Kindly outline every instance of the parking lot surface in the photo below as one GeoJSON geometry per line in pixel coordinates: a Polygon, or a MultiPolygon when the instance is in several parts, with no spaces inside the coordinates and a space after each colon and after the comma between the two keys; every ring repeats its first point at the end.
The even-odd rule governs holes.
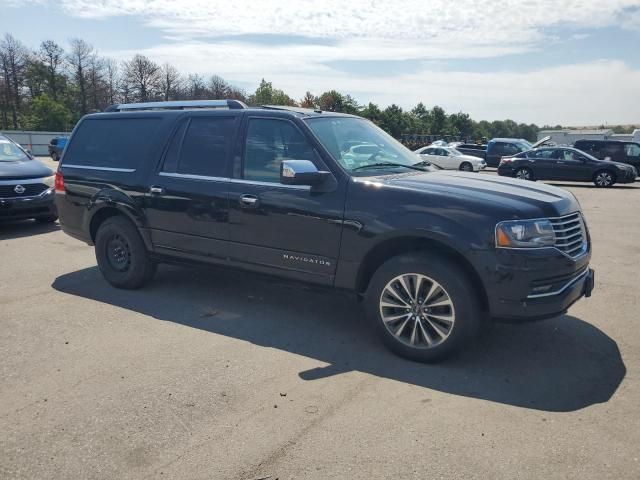
{"type": "Polygon", "coordinates": [[[598,190],[590,184],[562,184],[580,200],[592,235],[596,289],[592,298],[580,301],[564,317],[523,325],[494,325],[465,353],[438,365],[413,364],[389,353],[374,336],[358,303],[351,297],[246,273],[162,266],[154,282],[140,291],[120,291],[109,286],[98,273],[92,248],[63,234],[58,227],[25,222],[0,225],[0,358],[0,478],[66,479],[161,478],[194,479],[458,478],[473,479],[640,479],[640,298],[636,286],[640,256],[640,184],[598,190]]]}

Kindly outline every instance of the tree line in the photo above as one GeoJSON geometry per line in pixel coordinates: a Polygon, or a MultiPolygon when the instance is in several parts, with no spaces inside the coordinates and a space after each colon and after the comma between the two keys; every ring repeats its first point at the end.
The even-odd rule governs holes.
{"type": "Polygon", "coordinates": [[[111,104],[152,101],[214,99],[237,99],[252,105],[287,105],[356,114],[370,119],[396,138],[409,134],[424,134],[465,138],[469,140],[497,137],[511,137],[535,140],[539,127],[534,124],[517,123],[511,120],[495,121],[476,121],[464,112],[448,114],[439,105],[428,109],[422,102],[409,111],[394,104],[382,109],[374,103],[360,105],[352,96],[333,90],[316,95],[308,91],[303,99],[296,100],[264,79],[253,94],[229,83],[216,74],[206,78],[198,74],[181,72],[169,63],[159,64],[141,54],[120,62],[100,55],[92,45],[79,38],[70,39],[66,49],[52,40],[45,40],[35,49],[30,49],[9,33],[0,40],[0,128],[7,129],[45,130],[59,131],[70,130],[80,117],[88,113],[101,111],[111,104]]]}

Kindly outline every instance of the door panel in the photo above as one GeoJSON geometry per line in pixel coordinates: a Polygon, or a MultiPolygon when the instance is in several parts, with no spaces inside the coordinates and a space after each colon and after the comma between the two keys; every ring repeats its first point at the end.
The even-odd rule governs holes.
{"type": "Polygon", "coordinates": [[[234,134],[239,119],[238,115],[194,115],[178,125],[163,159],[162,166],[152,175],[145,206],[149,231],[154,248],[157,252],[215,261],[221,260],[227,257],[226,245],[229,236],[228,223],[228,210],[229,206],[228,191],[230,164],[229,158],[234,134]]]}
{"type": "Polygon", "coordinates": [[[301,129],[288,120],[255,117],[248,119],[245,147],[243,153],[241,173],[244,178],[232,179],[229,185],[229,219],[230,257],[233,262],[262,268],[279,275],[325,284],[332,284],[338,258],[344,206],[345,187],[338,184],[334,191],[326,192],[315,192],[311,187],[283,185],[279,183],[279,164],[284,159],[310,160],[321,170],[327,170],[301,129]]]}

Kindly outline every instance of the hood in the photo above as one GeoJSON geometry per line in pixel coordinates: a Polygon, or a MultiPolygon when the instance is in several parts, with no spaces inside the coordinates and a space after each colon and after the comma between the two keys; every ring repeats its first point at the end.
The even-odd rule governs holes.
{"type": "Polygon", "coordinates": [[[14,161],[12,162],[0,161],[0,180],[16,180],[36,178],[47,177],[53,175],[54,172],[42,163],[36,160],[25,160],[21,161],[14,161]]]}
{"type": "Polygon", "coordinates": [[[441,170],[427,173],[416,173],[387,177],[377,177],[376,181],[393,187],[409,189],[442,197],[451,197],[452,202],[466,201],[469,208],[482,208],[482,203],[489,203],[495,206],[503,207],[507,212],[508,218],[533,218],[543,216],[560,216],[580,210],[578,202],[570,192],[547,184],[481,174],[441,170]]]}

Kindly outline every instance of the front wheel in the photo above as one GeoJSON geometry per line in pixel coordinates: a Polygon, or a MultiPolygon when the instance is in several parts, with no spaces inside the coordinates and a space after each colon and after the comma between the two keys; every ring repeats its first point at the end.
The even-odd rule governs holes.
{"type": "Polygon", "coordinates": [[[471,163],[467,162],[463,162],[460,166],[459,169],[462,171],[467,172],[471,172],[473,171],[473,167],[471,163]]]}
{"type": "Polygon", "coordinates": [[[51,157],[53,161],[59,161],[59,157],[58,153],[54,151],[54,152],[51,153],[51,157]]]}
{"type": "Polygon", "coordinates": [[[477,334],[482,316],[477,296],[465,272],[453,262],[429,253],[396,256],[383,264],[374,274],[365,297],[365,304],[368,318],[372,321],[383,342],[396,354],[415,361],[428,362],[438,360],[460,349],[477,334]]]}
{"type": "Polygon", "coordinates": [[[118,216],[107,218],[100,226],[97,233],[95,243],[95,252],[98,265],[105,279],[114,287],[126,289],[134,289],[139,288],[149,281],[154,275],[156,270],[156,264],[150,259],[142,238],[136,228],[128,219],[118,216]]]}
{"type": "Polygon", "coordinates": [[[596,187],[603,188],[611,187],[615,182],[615,178],[611,172],[607,171],[600,171],[595,174],[593,181],[596,187]]]}

